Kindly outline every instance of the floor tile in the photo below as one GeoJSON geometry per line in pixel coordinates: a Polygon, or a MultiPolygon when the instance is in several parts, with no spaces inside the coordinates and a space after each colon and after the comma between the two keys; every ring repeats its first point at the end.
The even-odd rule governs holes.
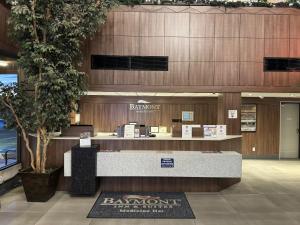
{"type": "Polygon", "coordinates": [[[243,220],[238,213],[216,213],[210,212],[212,213],[206,213],[202,214],[198,219],[197,217],[196,225],[252,225],[250,224],[249,224],[243,220]]]}
{"type": "Polygon", "coordinates": [[[225,195],[224,197],[227,201],[237,212],[241,213],[254,212],[261,213],[276,212],[280,212],[280,209],[263,195],[259,194],[250,194],[246,195],[240,194],[242,195],[225,195]]]}
{"type": "Polygon", "coordinates": [[[295,161],[285,160],[281,161],[275,160],[243,160],[243,176],[241,182],[225,190],[215,193],[185,193],[188,200],[197,219],[192,220],[150,219],[90,219],[86,217],[100,193],[99,191],[94,197],[75,197],[71,196],[66,192],[57,192],[51,200],[45,203],[37,203],[27,202],[23,188],[17,188],[0,197],[1,206],[0,211],[0,225],[107,225],[191,225],[280,225],[300,225],[300,161],[295,161]]]}
{"type": "Polygon", "coordinates": [[[49,212],[44,215],[44,216],[40,218],[36,224],[37,225],[88,225],[91,223],[91,219],[86,218],[86,215],[82,215],[77,213],[59,212],[49,212]]]}
{"type": "Polygon", "coordinates": [[[280,213],[263,213],[265,214],[259,213],[251,213],[241,214],[241,215],[245,222],[246,222],[252,225],[299,225],[299,223],[291,218],[289,215],[282,212],[280,213]]]}

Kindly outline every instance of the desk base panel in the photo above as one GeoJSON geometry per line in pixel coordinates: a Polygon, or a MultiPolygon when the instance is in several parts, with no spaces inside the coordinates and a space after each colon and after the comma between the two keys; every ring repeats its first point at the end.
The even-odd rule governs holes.
{"type": "MultiPolygon", "coordinates": [[[[131,192],[218,192],[240,182],[242,178],[181,178],[159,177],[104,177],[100,178],[100,191],[131,192]]],[[[70,177],[66,178],[65,176],[64,181],[64,185],[59,185],[59,190],[64,191],[69,191],[70,185],[70,177]]]]}

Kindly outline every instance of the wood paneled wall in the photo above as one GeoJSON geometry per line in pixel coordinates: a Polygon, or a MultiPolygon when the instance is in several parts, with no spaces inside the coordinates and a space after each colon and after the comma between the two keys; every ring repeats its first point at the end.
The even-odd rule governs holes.
{"type": "Polygon", "coordinates": [[[0,5],[0,50],[11,53],[16,53],[16,48],[12,43],[9,37],[8,36],[8,26],[7,22],[9,17],[9,9],[3,5],[1,3],[0,5]]]}
{"type": "MultiPolygon", "coordinates": [[[[97,131],[104,131],[108,132],[113,131],[117,126],[130,121],[136,121],[152,125],[162,125],[170,127],[172,118],[180,118],[180,112],[184,110],[193,110],[195,113],[195,123],[204,124],[214,124],[218,123],[218,104],[216,98],[147,98],[142,98],[155,104],[161,104],[161,111],[147,114],[129,113],[128,104],[136,102],[138,98],[132,97],[101,97],[85,96],[81,102],[81,124],[94,124],[97,131]]],[[[269,98],[262,99],[254,98],[242,98],[242,104],[246,104],[253,103],[257,105],[257,132],[242,132],[243,137],[242,142],[242,152],[244,156],[274,158],[278,158],[279,152],[280,106],[280,101],[284,101],[287,99],[269,98]],[[252,151],[252,147],[256,148],[255,152],[252,151]]]]}
{"type": "Polygon", "coordinates": [[[263,73],[263,60],[264,56],[273,57],[300,57],[300,10],[285,8],[248,8],[226,9],[218,7],[186,6],[140,6],[130,7],[122,6],[109,13],[106,23],[89,43],[86,51],[85,62],[91,90],[108,90],[129,91],[133,88],[139,90],[216,91],[223,92],[262,90],[271,91],[286,90],[289,86],[299,91],[300,73],[263,73]],[[96,70],[90,70],[90,54],[125,55],[161,56],[169,56],[169,71],[163,72],[96,70]]]}
{"type": "Polygon", "coordinates": [[[258,157],[275,158],[279,158],[279,150],[280,128],[280,99],[263,99],[263,100],[251,98],[246,98],[248,99],[243,99],[243,103],[253,103],[257,105],[257,128],[256,132],[243,132],[242,146],[242,150],[243,156],[258,157]],[[252,147],[255,147],[256,151],[252,151],[252,147]]]}
{"type": "Polygon", "coordinates": [[[240,115],[241,97],[241,93],[222,93],[218,98],[218,119],[217,124],[226,124],[227,126],[227,134],[232,135],[240,135],[241,133],[241,120],[240,115]],[[228,110],[236,110],[237,112],[237,118],[228,118],[228,110]]]}
{"type": "Polygon", "coordinates": [[[181,119],[181,111],[194,111],[194,123],[199,124],[217,124],[217,98],[181,98],[155,97],[151,98],[123,97],[108,97],[86,96],[81,99],[80,106],[81,124],[93,124],[97,132],[101,131],[106,132],[114,131],[118,125],[125,124],[129,122],[137,122],[148,125],[156,126],[161,125],[170,128],[172,119],[181,119]],[[129,103],[136,103],[138,99],[142,99],[151,102],[151,104],[160,104],[162,108],[158,111],[148,112],[137,112],[129,110],[129,103]]]}

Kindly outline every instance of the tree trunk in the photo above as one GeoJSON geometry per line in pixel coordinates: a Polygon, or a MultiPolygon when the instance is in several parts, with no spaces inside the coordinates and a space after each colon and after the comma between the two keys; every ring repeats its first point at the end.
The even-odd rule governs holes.
{"type": "Polygon", "coordinates": [[[43,148],[43,155],[41,167],[42,171],[42,173],[45,173],[46,172],[46,168],[47,154],[48,145],[49,141],[44,141],[43,148]]]}
{"type": "Polygon", "coordinates": [[[37,129],[37,133],[36,148],[36,171],[37,173],[41,173],[41,134],[39,129],[37,129]]]}

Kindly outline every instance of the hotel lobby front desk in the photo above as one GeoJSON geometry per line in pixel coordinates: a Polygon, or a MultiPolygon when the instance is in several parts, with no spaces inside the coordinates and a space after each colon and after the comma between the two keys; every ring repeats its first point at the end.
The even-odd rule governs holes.
{"type": "MultiPolygon", "coordinates": [[[[142,138],[128,139],[111,136],[98,136],[92,138],[94,144],[100,144],[100,150],[97,154],[96,176],[100,178],[100,189],[103,191],[151,191],[174,192],[180,191],[191,192],[213,192],[222,190],[240,181],[242,173],[242,157],[238,148],[238,144],[241,140],[241,136],[237,135],[229,135],[221,138],[196,138],[186,139],[170,137],[142,138]],[[134,149],[118,149],[116,146],[122,147],[128,145],[134,149]],[[181,144],[176,148],[173,142],[181,144]],[[114,146],[114,149],[110,148],[114,146]],[[183,147],[183,149],[178,148],[183,147]]],[[[71,171],[71,151],[64,152],[64,179],[67,180],[72,176],[71,171]]],[[[59,136],[58,141],[64,138],[59,136]]],[[[68,137],[67,140],[75,139],[68,137]]],[[[68,189],[68,185],[64,186],[68,189]]]]}

